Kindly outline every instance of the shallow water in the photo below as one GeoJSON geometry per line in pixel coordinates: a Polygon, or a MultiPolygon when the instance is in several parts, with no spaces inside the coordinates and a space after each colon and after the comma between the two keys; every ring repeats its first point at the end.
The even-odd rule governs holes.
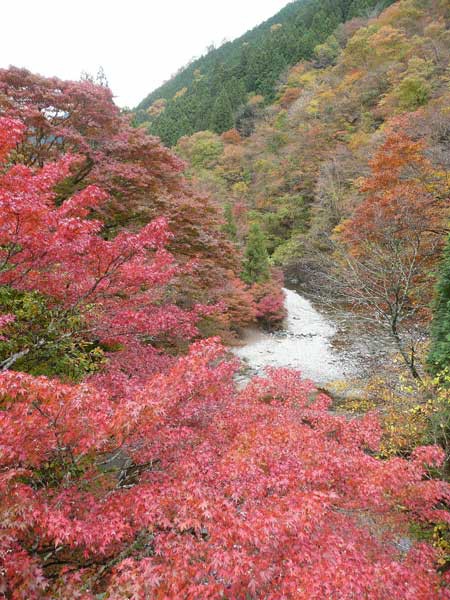
{"type": "Polygon", "coordinates": [[[329,382],[348,378],[355,374],[356,366],[350,355],[337,351],[333,348],[332,341],[337,331],[336,325],[314,308],[311,302],[294,291],[285,289],[285,303],[288,314],[284,329],[273,333],[269,333],[254,329],[248,330],[243,339],[243,346],[234,350],[235,354],[242,359],[248,367],[250,374],[263,374],[265,368],[269,366],[294,368],[300,371],[304,377],[312,380],[318,384],[325,384],[329,382]]]}

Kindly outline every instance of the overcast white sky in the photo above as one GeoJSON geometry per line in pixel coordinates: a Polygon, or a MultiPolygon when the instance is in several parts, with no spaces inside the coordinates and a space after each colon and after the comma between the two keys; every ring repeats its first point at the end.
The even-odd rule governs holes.
{"type": "Polygon", "coordinates": [[[46,0],[2,0],[1,7],[2,32],[0,38],[0,67],[15,65],[48,76],[56,76],[63,79],[78,79],[82,71],[95,74],[101,64],[104,69],[118,105],[133,107],[149,93],[195,56],[200,56],[212,41],[218,45],[225,38],[231,40],[270,17],[287,4],[288,0],[46,0]]]}

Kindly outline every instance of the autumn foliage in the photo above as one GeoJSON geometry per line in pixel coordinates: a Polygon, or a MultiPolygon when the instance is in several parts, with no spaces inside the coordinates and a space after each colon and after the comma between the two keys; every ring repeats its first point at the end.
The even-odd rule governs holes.
{"type": "MultiPolygon", "coordinates": [[[[450,600],[449,545],[433,544],[429,532],[450,530],[450,485],[438,477],[448,469],[448,378],[441,374],[442,388],[411,410],[407,390],[388,389],[373,379],[374,408],[383,402],[382,429],[376,414],[340,414],[329,397],[295,371],[276,368],[244,384],[237,376],[240,366],[223,344],[255,322],[274,329],[284,317],[282,281],[272,265],[296,262],[301,275],[322,273],[360,317],[387,326],[421,391],[423,371],[416,357],[432,307],[433,275],[448,226],[448,11],[444,2],[401,0],[375,18],[356,18],[332,32],[334,26],[373,2],[331,3],[342,12],[334,25],[323,11],[311,18],[311,26],[288,39],[314,62],[302,61],[284,75],[277,97],[273,81],[256,80],[269,64],[255,46],[242,51],[255,59],[241,64],[255,80],[250,99],[230,85],[224,96],[234,91],[233,112],[244,102],[235,124],[181,138],[176,149],[183,160],[117,109],[109,89],[88,81],[74,82],[45,78],[17,68],[0,69],[0,594],[7,599],[154,600],[450,600]],[[441,446],[421,446],[431,439],[441,446]]],[[[172,100],[156,100],[146,115],[164,122],[175,106],[206,112],[181,85],[172,100]]],[[[271,28],[269,51],[282,51],[289,26],[271,28]]],[[[178,113],[167,135],[173,139],[178,127],[194,130],[178,113]]],[[[205,95],[205,74],[197,72],[195,86],[205,95]]],[[[435,313],[442,331],[448,319],[445,310],[435,313]]]]}
{"type": "Polygon", "coordinates": [[[361,182],[361,189],[366,195],[362,204],[356,208],[353,215],[341,228],[344,239],[356,254],[363,252],[365,247],[375,244],[387,244],[387,240],[394,238],[401,244],[419,237],[422,243],[421,254],[429,253],[433,238],[445,229],[445,210],[448,206],[448,199],[438,193],[441,186],[442,175],[435,171],[425,155],[426,147],[423,141],[414,141],[405,131],[409,122],[407,118],[401,118],[391,123],[384,141],[369,164],[371,171],[371,175],[361,182]]]}
{"type": "MultiPolygon", "coordinates": [[[[163,355],[152,343],[160,336],[180,336],[186,340],[195,335],[198,316],[214,309],[200,305],[187,312],[169,303],[170,282],[180,271],[165,247],[171,236],[163,219],[154,221],[134,232],[123,231],[110,239],[101,236],[102,224],[89,215],[106,201],[106,193],[90,186],[58,203],[57,190],[80,157],[66,157],[37,168],[5,162],[22,138],[24,127],[8,118],[0,119],[0,138],[3,166],[0,184],[1,285],[19,291],[40,290],[56,315],[78,310],[86,324],[85,334],[109,346],[109,360],[98,373],[78,385],[14,370],[15,356],[7,361],[0,376],[0,475],[2,535],[0,539],[0,593],[11,599],[56,598],[237,598],[355,598],[428,600],[450,597],[437,568],[438,552],[407,537],[409,522],[449,522],[450,486],[428,476],[428,468],[440,465],[444,453],[436,447],[417,448],[409,460],[395,458],[384,462],[375,457],[381,433],[375,415],[353,420],[329,412],[331,400],[291,370],[273,370],[237,391],[233,377],[237,367],[216,338],[194,342],[184,356],[163,355]]],[[[15,316],[4,314],[0,320],[3,335],[7,337],[15,316]]],[[[45,352],[45,337],[38,348],[45,352]]]]}
{"type": "Polygon", "coordinates": [[[356,207],[351,216],[336,228],[339,238],[345,247],[346,254],[342,261],[341,278],[348,298],[356,308],[361,308],[373,319],[385,326],[393,338],[405,362],[416,379],[420,377],[415,364],[418,325],[429,320],[429,308],[432,298],[430,276],[443,245],[449,210],[449,200],[446,190],[446,179],[444,174],[434,168],[426,156],[426,147],[424,143],[415,141],[405,131],[410,121],[406,118],[399,118],[391,123],[384,141],[369,164],[372,173],[361,182],[360,190],[364,193],[364,200],[356,207]]]}
{"type": "Polygon", "coordinates": [[[183,175],[184,162],[172,152],[163,146],[157,138],[131,126],[129,117],[121,113],[114,103],[110,89],[87,81],[75,82],[43,77],[21,68],[0,69],[0,112],[21,124],[24,134],[17,140],[9,157],[10,163],[30,167],[47,167],[54,172],[53,162],[74,154],[78,159],[66,163],[66,171],[56,190],[56,202],[60,203],[79,193],[90,195],[90,186],[98,186],[106,193],[105,200],[92,207],[96,217],[104,221],[103,237],[112,237],[123,229],[137,230],[153,219],[164,219],[169,230],[177,233],[167,237],[165,245],[180,265],[189,267],[173,280],[174,302],[179,306],[191,308],[198,302],[208,304],[220,302],[224,287],[230,287],[240,269],[240,257],[222,230],[221,210],[216,206],[211,198],[195,189],[183,175]]]}
{"type": "Polygon", "coordinates": [[[429,546],[416,544],[406,551],[399,543],[407,518],[448,521],[448,513],[435,505],[450,496],[447,484],[424,480],[426,466],[440,463],[443,452],[432,448],[417,449],[411,460],[378,461],[367,451],[376,449],[380,433],[374,417],[351,422],[326,412],[330,401],[293,372],[272,371],[266,379],[257,379],[238,395],[233,392],[232,374],[235,366],[220,359],[224,351],[214,341],[198,343],[167,373],[151,377],[143,389],[119,402],[88,386],[70,386],[17,373],[7,373],[1,378],[3,455],[2,554],[5,591],[14,598],[53,597],[90,597],[105,589],[111,598],[156,596],[169,598],[230,597],[310,598],[345,597],[432,599],[445,596],[433,567],[436,556],[429,546]]]}
{"type": "MultiPolygon", "coordinates": [[[[82,317],[86,337],[105,343],[124,344],[130,337],[135,340],[170,334],[186,339],[198,333],[195,324],[201,313],[207,314],[211,309],[195,307],[188,313],[166,300],[165,285],[181,272],[173,257],[164,247],[172,237],[164,218],[153,220],[135,233],[123,231],[110,240],[101,236],[103,224],[98,220],[89,218],[89,214],[107,201],[107,194],[95,186],[89,186],[58,204],[55,186],[70,175],[71,166],[80,158],[67,156],[38,170],[22,165],[12,165],[1,175],[0,256],[1,263],[0,284],[17,290],[39,292],[49,299],[50,308],[55,309],[53,326],[68,315],[78,314],[82,317]]],[[[0,128],[6,140],[2,142],[3,154],[7,153],[23,134],[23,127],[7,118],[1,118],[0,128]]],[[[35,346],[44,350],[47,342],[45,337],[35,341],[35,346]]],[[[12,366],[18,356],[12,355],[2,366],[12,366]]],[[[29,352],[32,348],[20,349],[19,355],[29,352]]]]}

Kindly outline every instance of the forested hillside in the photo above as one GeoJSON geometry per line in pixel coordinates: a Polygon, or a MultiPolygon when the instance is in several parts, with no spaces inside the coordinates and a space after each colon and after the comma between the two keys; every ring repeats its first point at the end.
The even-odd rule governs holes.
{"type": "MultiPolygon", "coordinates": [[[[386,7],[368,0],[292,2],[279,14],[241,39],[207,55],[164,86],[167,103],[154,95],[149,100],[152,132],[164,126],[166,146],[115,106],[111,90],[88,79],[71,81],[43,77],[15,67],[0,70],[0,597],[10,600],[330,600],[450,600],[450,8],[448,0],[399,0],[386,7]],[[328,382],[327,392],[294,369],[270,367],[253,377],[230,351],[248,327],[271,340],[270,357],[289,328],[284,328],[283,272],[319,305],[339,311],[384,350],[385,359],[360,375],[357,390],[344,388],[350,381],[328,382]],[[239,83],[242,94],[229,111],[229,81],[239,83]],[[207,120],[198,121],[201,102],[211,95],[207,120]]],[[[342,341],[332,327],[325,346],[338,361],[347,359],[342,341]]],[[[316,347],[316,331],[301,331],[306,349],[316,347]]]]}
{"type": "Polygon", "coordinates": [[[321,294],[330,287],[336,301],[340,298],[388,328],[415,375],[419,376],[411,362],[418,340],[425,335],[433,294],[432,274],[439,261],[448,228],[448,202],[450,165],[449,14],[448,2],[401,0],[375,18],[350,20],[313,51],[318,60],[300,62],[289,70],[285,83],[278,88],[276,102],[262,111],[251,137],[243,138],[235,128],[220,136],[213,132],[201,132],[180,139],[175,151],[189,161],[191,177],[196,186],[221,199],[225,218],[233,225],[235,239],[245,240],[249,227],[260,227],[273,264],[281,265],[309,288],[321,294]]]}
{"type": "Polygon", "coordinates": [[[192,62],[166,83],[143,100],[136,109],[136,122],[148,128],[150,132],[160,137],[165,144],[171,146],[182,136],[208,129],[220,134],[236,125],[241,132],[247,132],[258,105],[270,104],[274,99],[278,80],[287,67],[293,65],[301,59],[312,59],[316,46],[326,40],[339,24],[359,15],[368,16],[391,4],[393,0],[298,0],[290,3],[275,16],[238,39],[211,50],[204,56],[192,62]]]}

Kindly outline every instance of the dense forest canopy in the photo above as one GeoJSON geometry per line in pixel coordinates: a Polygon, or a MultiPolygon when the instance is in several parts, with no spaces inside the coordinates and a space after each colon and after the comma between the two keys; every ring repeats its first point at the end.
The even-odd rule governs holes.
{"type": "Polygon", "coordinates": [[[188,174],[194,183],[221,201],[233,223],[235,238],[244,241],[254,224],[261,228],[272,264],[279,265],[306,285],[307,290],[330,301],[330,288],[336,305],[350,302],[356,313],[386,329],[416,378],[421,378],[416,366],[418,346],[427,334],[433,296],[434,272],[437,268],[448,228],[448,205],[450,165],[448,68],[449,64],[449,9],[446,2],[403,0],[374,17],[352,19],[337,29],[327,42],[314,47],[312,60],[303,60],[291,67],[278,87],[273,104],[259,108],[252,132],[247,138],[234,129],[221,135],[208,131],[180,138],[175,151],[189,162],[188,174]]]}
{"type": "Polygon", "coordinates": [[[173,146],[180,137],[207,129],[220,133],[232,128],[235,124],[243,131],[252,111],[247,102],[251,96],[261,97],[264,103],[269,104],[274,100],[278,81],[285,69],[302,59],[311,59],[315,47],[326,40],[340,24],[357,16],[375,14],[390,4],[393,0],[299,0],[290,3],[273,17],[236,40],[211,50],[204,56],[192,62],[142,101],[136,109],[136,123],[145,125],[167,145],[173,146]]]}

